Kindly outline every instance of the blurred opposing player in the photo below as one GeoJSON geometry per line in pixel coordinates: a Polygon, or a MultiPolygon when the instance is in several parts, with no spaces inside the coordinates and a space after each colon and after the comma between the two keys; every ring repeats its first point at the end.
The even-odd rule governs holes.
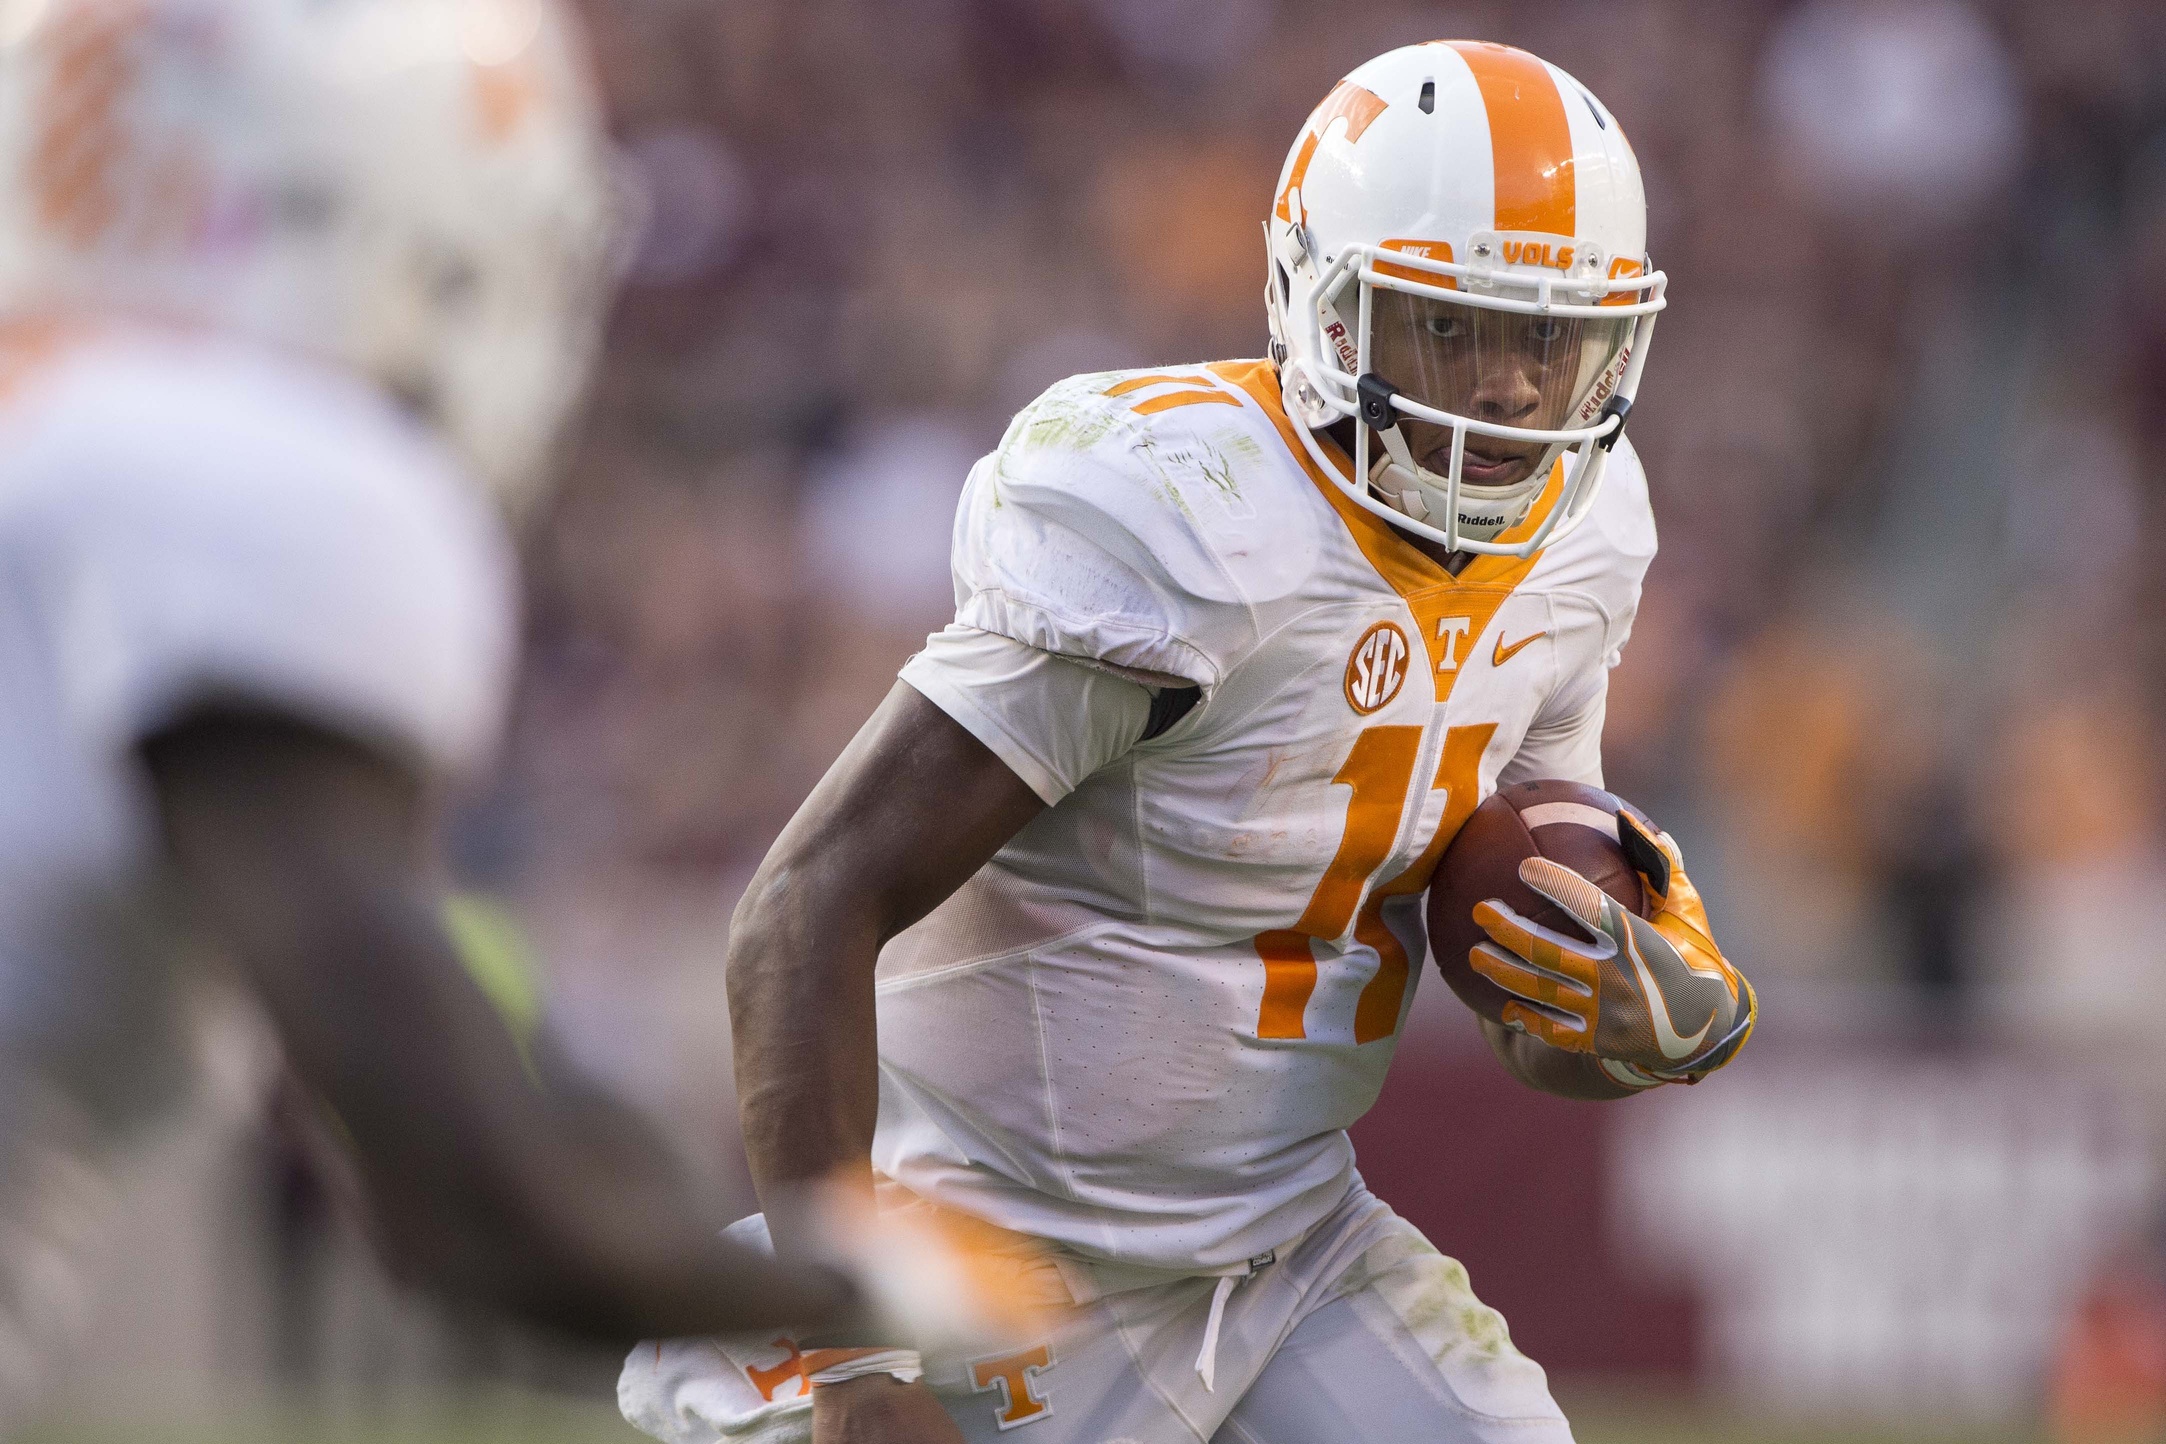
{"type": "MultiPolygon", "coordinates": [[[[746,1137],[763,1189],[868,1163],[899,1193],[1051,1244],[1062,1322],[1028,1350],[991,1358],[925,1357],[890,1375],[799,1384],[778,1341],[631,1357],[621,1390],[630,1416],[667,1440],[991,1438],[1026,1425],[1038,1441],[1536,1441],[1570,1437],[1543,1378],[1452,1263],[1362,1187],[1345,1130],[1377,1097],[1423,953],[1418,897],[1456,828],[1501,779],[1598,780],[1607,670],[1627,637],[1655,535],[1640,465],[1622,434],[1666,281],[1648,267],[1641,177],[1615,116],[1561,69],[1503,46],[1442,41],[1391,52],[1352,72],[1313,113],[1284,168],[1268,226],[1272,359],[1073,377],[1026,409],[968,480],[953,533],[958,621],[934,637],[777,843],[737,914],[729,973],[746,1137]]],[[[1750,988],[1716,953],[1672,845],[1663,840],[1665,908],[1648,929],[1588,943],[1496,914],[1477,966],[1518,997],[1485,1026],[1522,1080],[1573,1097],[1611,1097],[1708,1074],[1735,1056],[1755,1016],[1750,988]]],[[[1558,901],[1592,908],[1569,873],[1558,901]]]]}
{"type": "Polygon", "coordinates": [[[617,1109],[540,1090],[447,941],[430,876],[427,829],[438,784],[486,757],[500,727],[516,634],[513,557],[486,488],[509,500],[537,480],[596,340],[612,214],[602,131],[574,38],[554,0],[24,0],[0,7],[0,1158],[0,1426],[21,1408],[69,1313],[70,1273],[108,1155],[176,1089],[181,915],[261,997],[299,1074],[319,1092],[354,1145],[395,1263],[438,1288],[601,1337],[863,1317],[880,1277],[789,1266],[719,1240],[661,1150],[617,1109]]]}

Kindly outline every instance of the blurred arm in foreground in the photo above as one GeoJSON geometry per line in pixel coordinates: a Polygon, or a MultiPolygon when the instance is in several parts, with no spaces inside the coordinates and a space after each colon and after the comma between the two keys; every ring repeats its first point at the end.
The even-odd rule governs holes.
{"type": "Polygon", "coordinates": [[[328,1102],[354,1144],[391,1266],[414,1281],[554,1327],[619,1343],[663,1333],[723,1332],[786,1321],[839,1322],[851,1315],[856,1290],[832,1270],[791,1267],[723,1240],[659,1141],[613,1104],[599,1128],[591,1098],[554,1096],[531,1081],[507,1029],[458,960],[425,874],[427,806],[421,782],[394,761],[335,734],[262,711],[200,710],[145,742],[172,868],[198,918],[224,946],[275,1019],[293,1067],[328,1102]]]}

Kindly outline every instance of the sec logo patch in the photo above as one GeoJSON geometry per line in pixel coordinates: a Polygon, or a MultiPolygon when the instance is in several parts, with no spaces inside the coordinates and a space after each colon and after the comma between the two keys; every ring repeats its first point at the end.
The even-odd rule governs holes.
{"type": "Polygon", "coordinates": [[[1395,623],[1386,621],[1376,623],[1365,632],[1352,651],[1345,671],[1344,688],[1346,699],[1357,713],[1365,715],[1375,712],[1393,700],[1405,680],[1410,650],[1405,634],[1395,623]]]}

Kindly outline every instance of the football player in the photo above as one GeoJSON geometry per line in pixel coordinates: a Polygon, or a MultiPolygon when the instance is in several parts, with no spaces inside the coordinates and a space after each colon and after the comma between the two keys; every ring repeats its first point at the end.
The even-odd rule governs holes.
{"type": "MultiPolygon", "coordinates": [[[[439,1289],[599,1338],[884,1315],[879,1268],[791,1266],[717,1238],[695,1192],[621,1107],[539,1087],[447,939],[429,859],[428,826],[440,786],[486,757],[501,725],[517,633],[512,549],[484,486],[512,500],[537,479],[596,341],[613,220],[604,133],[566,17],[552,0],[29,0],[0,7],[0,993],[0,1430],[23,1410],[73,1311],[74,1271],[115,1152],[180,1086],[183,912],[268,1009],[293,1069],[322,1096],[358,1155],[393,1262],[439,1289]]],[[[862,1234],[821,1244],[838,1259],[862,1234]]]]}
{"type": "MultiPolygon", "coordinates": [[[[887,1356],[863,1371],[786,1369],[792,1339],[634,1352],[621,1387],[630,1417],[668,1440],[988,1440],[1025,1425],[1039,1441],[1537,1441],[1570,1437],[1544,1379],[1452,1262],[1361,1185],[1346,1130],[1377,1098],[1424,951],[1419,897],[1454,831],[1499,782],[1546,777],[1600,783],[1604,697],[1656,540],[1642,471],[1624,431],[1666,282],[1648,263],[1641,176],[1617,118],[1562,69],[1500,45],[1445,41],[1395,50],[1353,71],[1312,114],[1285,164],[1268,219],[1270,358],[1072,377],[1026,408],[967,480],[953,534],[956,622],[931,640],[777,842],[737,911],[728,966],[746,1142],[763,1191],[854,1168],[893,1207],[958,1211],[1052,1249],[1040,1282],[1062,1305],[1057,1324],[1025,1350],[991,1357],[887,1356]]],[[[1536,860],[1522,875],[1592,925],[1584,938],[1539,928],[1491,903],[1473,965],[1514,996],[1484,1028],[1520,1079],[1571,1097],[1614,1097],[1709,1074],[1737,1054],[1756,1013],[1751,989],[1718,952],[1672,842],[1635,833],[1629,848],[1663,906],[1651,921],[1623,921],[1584,880],[1536,860]]],[[[783,1241],[802,1225],[772,1198],[766,1226],[783,1241]]]]}

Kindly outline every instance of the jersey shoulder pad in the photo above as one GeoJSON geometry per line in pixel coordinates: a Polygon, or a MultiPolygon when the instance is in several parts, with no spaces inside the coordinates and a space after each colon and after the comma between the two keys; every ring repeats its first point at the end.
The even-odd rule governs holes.
{"type": "Polygon", "coordinates": [[[958,512],[953,558],[959,620],[1058,653],[1180,678],[1210,690],[1258,642],[1257,606],[1292,591],[1314,566],[1320,529],[1311,513],[1322,506],[1259,407],[1200,365],[1155,371],[1086,374],[1058,383],[1016,417],[997,449],[974,467],[958,512]]]}
{"type": "Polygon", "coordinates": [[[1536,577],[1538,584],[1590,593],[1607,607],[1631,604],[1637,598],[1640,582],[1657,549],[1657,537],[1644,470],[1629,438],[1621,440],[1608,458],[1598,494],[1585,521],[1559,542],[1545,548],[1536,577]]]}
{"type": "Polygon", "coordinates": [[[53,583],[46,612],[77,726],[124,748],[200,701],[213,698],[283,710],[391,750],[428,770],[458,770],[479,761],[499,733],[516,637],[516,582],[508,541],[490,506],[441,449],[383,397],[356,379],[209,339],[119,338],[92,343],[19,407],[0,414],[0,448],[13,475],[0,497],[0,526],[53,583]]]}

